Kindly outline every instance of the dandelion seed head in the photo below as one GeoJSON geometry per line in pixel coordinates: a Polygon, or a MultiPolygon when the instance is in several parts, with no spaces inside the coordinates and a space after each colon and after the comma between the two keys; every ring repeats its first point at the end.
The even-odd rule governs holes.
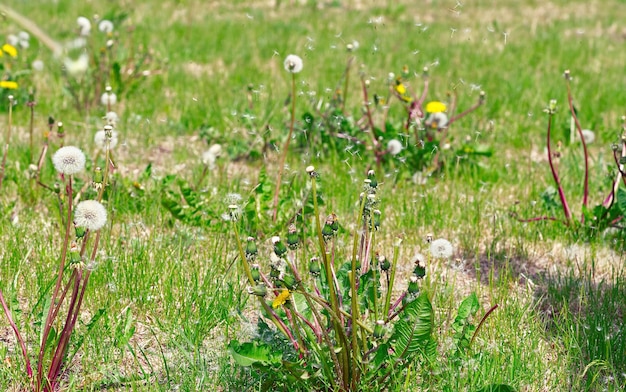
{"type": "Polygon", "coordinates": [[[74,76],[83,74],[87,71],[89,64],[89,58],[87,54],[83,53],[77,59],[73,59],[69,57],[65,58],[64,62],[64,66],[67,73],[74,76]]]}
{"type": "Polygon", "coordinates": [[[52,161],[55,168],[59,173],[70,175],[78,173],[84,170],[86,159],[85,155],[79,148],[72,146],[66,146],[59,149],[52,157],[52,161]]]}
{"type": "Polygon", "coordinates": [[[91,28],[91,23],[89,19],[83,16],[79,16],[77,19],[77,23],[79,30],[79,34],[82,36],[86,36],[90,34],[91,28]]]}
{"type": "Polygon", "coordinates": [[[101,229],[106,224],[107,218],[107,213],[105,207],[99,202],[95,200],[86,200],[79,203],[75,208],[74,223],[76,227],[82,227],[91,231],[96,231],[101,229]]]}
{"type": "Polygon", "coordinates": [[[115,105],[117,102],[117,98],[116,94],[111,92],[107,88],[107,91],[102,94],[101,99],[101,103],[106,106],[115,105]]]}
{"type": "MultiPolygon", "coordinates": [[[[94,137],[94,141],[97,147],[102,150],[106,149],[107,133],[104,129],[99,131],[97,131],[94,137]]],[[[118,142],[118,132],[114,130],[111,130],[111,136],[109,139],[109,149],[115,148],[118,142]]]]}
{"type": "Polygon", "coordinates": [[[393,139],[389,141],[387,146],[387,150],[390,154],[395,156],[396,155],[400,153],[403,149],[403,145],[400,141],[396,139],[393,139]]]}
{"type": "Polygon", "coordinates": [[[106,19],[99,22],[98,27],[99,31],[104,33],[107,34],[114,32],[113,31],[114,27],[113,23],[109,20],[106,20],[106,19]]]}
{"type": "Polygon", "coordinates": [[[286,57],[284,64],[285,70],[291,73],[298,73],[302,71],[303,67],[303,62],[302,60],[299,56],[291,54],[286,57]]]}
{"type": "Polygon", "coordinates": [[[454,251],[452,244],[447,240],[442,238],[438,238],[440,239],[433,240],[430,245],[430,251],[432,256],[436,258],[449,258],[453,255],[454,251]]]}

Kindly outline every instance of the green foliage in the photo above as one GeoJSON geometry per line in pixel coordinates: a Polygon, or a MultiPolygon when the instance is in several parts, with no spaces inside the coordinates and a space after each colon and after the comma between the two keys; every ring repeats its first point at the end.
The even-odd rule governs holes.
{"type": "Polygon", "coordinates": [[[454,332],[453,338],[458,354],[462,355],[464,353],[469,349],[471,341],[476,331],[476,326],[471,323],[470,320],[476,313],[479,309],[479,304],[478,299],[475,293],[471,293],[467,298],[463,300],[459,307],[457,315],[452,325],[452,328],[454,332]]]}

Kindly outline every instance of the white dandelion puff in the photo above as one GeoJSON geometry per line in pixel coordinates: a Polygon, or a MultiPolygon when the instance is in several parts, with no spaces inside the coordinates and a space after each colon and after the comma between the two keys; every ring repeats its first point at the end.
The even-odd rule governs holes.
{"type": "Polygon", "coordinates": [[[303,67],[303,62],[302,60],[299,56],[291,54],[286,57],[284,64],[285,70],[291,73],[298,73],[302,71],[303,67]]]}
{"type": "MultiPolygon", "coordinates": [[[[99,149],[104,150],[106,147],[107,136],[105,130],[97,131],[94,137],[94,141],[96,145],[99,149]]],[[[111,131],[111,136],[109,140],[109,148],[110,150],[114,149],[118,142],[118,132],[114,130],[111,131]]]]}
{"type": "Polygon", "coordinates": [[[108,90],[104,92],[101,97],[101,101],[102,105],[107,106],[111,106],[116,104],[117,102],[117,97],[115,93],[113,93],[107,89],[108,90]]]}
{"type": "Polygon", "coordinates": [[[438,238],[440,239],[433,240],[430,245],[430,252],[433,257],[438,258],[449,258],[453,255],[454,251],[452,244],[447,240],[442,238],[438,238]]]}
{"type": "Polygon", "coordinates": [[[89,19],[83,16],[79,16],[77,19],[77,23],[79,30],[80,35],[82,36],[86,36],[90,34],[91,28],[91,23],[89,19]]]}
{"type": "Polygon", "coordinates": [[[105,207],[99,202],[95,200],[86,200],[79,203],[75,208],[74,223],[75,227],[82,227],[91,231],[96,231],[102,228],[105,224],[107,220],[107,213],[105,207]]]}
{"type": "Polygon", "coordinates": [[[595,132],[591,130],[587,129],[583,129],[582,131],[582,135],[585,142],[585,144],[590,144],[594,142],[596,137],[595,136],[595,132]]]}
{"type": "Polygon", "coordinates": [[[109,20],[106,20],[106,19],[99,22],[98,27],[99,31],[104,33],[107,34],[114,32],[113,31],[114,27],[113,23],[109,20]]]}
{"type": "Polygon", "coordinates": [[[403,145],[400,141],[396,139],[393,139],[388,142],[387,146],[387,150],[390,154],[395,156],[396,155],[400,153],[403,149],[403,145]]]}
{"type": "Polygon", "coordinates": [[[72,146],[66,146],[59,149],[52,157],[52,161],[55,168],[59,173],[70,175],[78,173],[84,170],[86,159],[85,155],[79,148],[72,146]]]}
{"type": "Polygon", "coordinates": [[[73,59],[69,57],[65,58],[64,63],[64,67],[68,74],[73,75],[79,75],[84,73],[87,71],[89,64],[89,58],[87,54],[83,53],[77,59],[73,59]]]}
{"type": "Polygon", "coordinates": [[[111,112],[107,112],[105,116],[103,118],[107,123],[109,125],[115,126],[119,120],[119,117],[116,112],[110,111],[111,112]]]}

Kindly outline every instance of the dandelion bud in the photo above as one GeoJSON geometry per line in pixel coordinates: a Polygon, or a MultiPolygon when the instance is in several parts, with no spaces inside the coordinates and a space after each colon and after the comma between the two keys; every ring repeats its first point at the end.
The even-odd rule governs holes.
{"type": "Polygon", "coordinates": [[[305,170],[309,175],[312,178],[318,177],[319,175],[315,170],[314,166],[310,165],[311,166],[307,166],[305,170]]]}
{"type": "Polygon", "coordinates": [[[354,50],[354,46],[350,43],[349,42],[346,46],[346,48],[348,52],[352,52],[354,50]]]}
{"type": "Polygon", "coordinates": [[[408,286],[407,291],[412,294],[416,294],[419,292],[418,279],[415,275],[413,275],[410,277],[410,281],[408,286]]]}
{"type": "Polygon", "coordinates": [[[383,271],[387,271],[389,270],[391,266],[390,262],[386,257],[381,255],[381,256],[378,257],[378,262],[379,260],[381,270],[383,271]]]}
{"type": "Polygon", "coordinates": [[[374,332],[373,334],[374,338],[378,339],[382,338],[385,334],[384,320],[377,320],[374,328],[374,332]]]}
{"type": "Polygon", "coordinates": [[[263,284],[259,284],[251,288],[250,286],[248,289],[248,293],[254,295],[261,297],[265,297],[267,294],[267,289],[265,285],[263,284]]]}
{"type": "Polygon", "coordinates": [[[281,273],[281,272],[279,269],[272,265],[270,271],[270,277],[273,279],[277,279],[280,277],[281,273]]]}
{"type": "Polygon", "coordinates": [[[296,226],[292,223],[289,227],[287,237],[287,244],[290,249],[295,250],[299,245],[299,238],[297,233],[296,226]]]}
{"type": "Polygon", "coordinates": [[[369,181],[370,179],[369,186],[374,189],[377,188],[378,184],[377,180],[376,179],[374,170],[369,170],[367,174],[367,177],[369,181]]]}
{"type": "Polygon", "coordinates": [[[251,261],[255,260],[257,255],[258,251],[256,244],[253,237],[248,237],[247,239],[245,253],[247,261],[251,261]]]}
{"type": "Polygon", "coordinates": [[[625,165],[626,163],[626,156],[622,156],[621,158],[620,156],[619,163],[621,165],[625,165]]]}
{"type": "Polygon", "coordinates": [[[69,260],[70,264],[77,264],[81,263],[82,259],[80,255],[80,251],[79,248],[76,243],[72,243],[69,253],[69,260]]]}
{"type": "Polygon", "coordinates": [[[374,210],[373,213],[373,225],[375,230],[377,230],[380,228],[381,222],[381,211],[379,210],[374,210]]]}
{"type": "Polygon", "coordinates": [[[479,95],[479,102],[480,104],[484,103],[486,98],[486,94],[485,91],[481,91],[479,95]]]}
{"type": "Polygon", "coordinates": [[[330,225],[331,224],[325,223],[324,227],[322,229],[322,234],[325,241],[329,241],[332,237],[333,235],[333,231],[330,225]]]}
{"type": "Polygon", "coordinates": [[[281,237],[276,236],[272,237],[272,242],[274,246],[274,252],[279,258],[287,252],[287,247],[281,242],[280,238],[281,237]]]}
{"type": "Polygon", "coordinates": [[[83,227],[77,227],[79,226],[75,227],[76,238],[78,239],[83,238],[86,233],[86,229],[83,227]]]}
{"type": "Polygon", "coordinates": [[[571,76],[570,71],[569,69],[564,71],[564,78],[569,81],[570,79],[571,81],[571,76]]]}
{"type": "Polygon", "coordinates": [[[309,263],[309,271],[312,275],[316,277],[320,275],[321,269],[321,267],[319,261],[317,257],[312,257],[309,263]]]}
{"type": "Polygon", "coordinates": [[[285,275],[282,280],[282,282],[284,286],[293,291],[297,287],[298,283],[293,275],[289,274],[285,274],[285,275]]]}
{"type": "Polygon", "coordinates": [[[254,281],[257,282],[259,281],[261,277],[258,264],[255,264],[251,266],[251,274],[254,281]]]}

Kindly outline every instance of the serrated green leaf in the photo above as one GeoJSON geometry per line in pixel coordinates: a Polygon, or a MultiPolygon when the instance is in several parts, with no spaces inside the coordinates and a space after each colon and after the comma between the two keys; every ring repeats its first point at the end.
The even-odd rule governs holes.
{"type": "Polygon", "coordinates": [[[476,391],[477,392],[516,392],[516,389],[508,385],[504,384],[493,384],[486,386],[476,391]]]}
{"type": "Polygon", "coordinates": [[[268,366],[269,365],[281,365],[281,353],[273,353],[271,347],[264,343],[255,341],[253,342],[248,342],[241,344],[237,340],[233,340],[229,343],[228,348],[229,352],[237,364],[241,366],[248,367],[257,364],[268,366]]]}
{"type": "Polygon", "coordinates": [[[471,293],[466,299],[464,299],[459,307],[458,313],[457,320],[461,319],[465,320],[470,317],[476,314],[479,308],[479,304],[478,299],[475,293],[471,293]]]}

